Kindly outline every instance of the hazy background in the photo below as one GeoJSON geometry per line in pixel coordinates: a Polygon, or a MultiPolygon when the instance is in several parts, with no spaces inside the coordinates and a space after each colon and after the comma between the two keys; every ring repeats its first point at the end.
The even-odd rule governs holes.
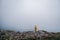
{"type": "Polygon", "coordinates": [[[60,33],[60,0],[0,0],[0,29],[6,29],[20,31],[32,31],[33,29],[35,24],[37,24],[38,28],[38,30],[42,30],[51,31],[58,32],[59,31],[60,33]]]}

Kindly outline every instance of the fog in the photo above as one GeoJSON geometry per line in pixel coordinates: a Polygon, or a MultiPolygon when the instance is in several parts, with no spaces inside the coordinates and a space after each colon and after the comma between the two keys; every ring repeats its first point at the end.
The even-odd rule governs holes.
{"type": "Polygon", "coordinates": [[[60,0],[0,0],[0,27],[1,29],[10,30],[23,31],[33,31],[35,23],[36,25],[37,23],[38,29],[39,30],[44,30],[54,32],[60,32],[60,0]]]}

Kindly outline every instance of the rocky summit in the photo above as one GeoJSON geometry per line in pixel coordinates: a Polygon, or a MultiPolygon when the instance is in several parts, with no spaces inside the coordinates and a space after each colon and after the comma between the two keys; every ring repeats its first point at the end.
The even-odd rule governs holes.
{"type": "Polygon", "coordinates": [[[23,32],[19,32],[7,30],[0,30],[0,40],[60,40],[60,32],[49,32],[42,30],[36,31],[38,32],[29,31],[23,32]]]}

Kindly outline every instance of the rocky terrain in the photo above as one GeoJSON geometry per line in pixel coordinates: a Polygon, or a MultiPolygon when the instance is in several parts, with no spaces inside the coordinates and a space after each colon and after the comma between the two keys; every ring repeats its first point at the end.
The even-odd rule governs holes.
{"type": "Polygon", "coordinates": [[[6,30],[0,30],[0,40],[60,40],[60,32],[54,32],[56,33],[52,32],[48,32],[43,30],[40,30],[35,33],[32,31],[22,32],[18,32],[6,30]]]}

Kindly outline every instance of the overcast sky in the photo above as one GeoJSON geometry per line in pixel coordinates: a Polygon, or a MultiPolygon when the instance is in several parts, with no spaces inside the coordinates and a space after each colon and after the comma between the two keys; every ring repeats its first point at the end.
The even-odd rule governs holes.
{"type": "Polygon", "coordinates": [[[0,28],[3,29],[15,30],[20,31],[32,31],[34,27],[35,24],[37,24],[38,28],[38,30],[42,30],[51,31],[57,32],[60,31],[60,0],[0,0],[0,28]]]}

